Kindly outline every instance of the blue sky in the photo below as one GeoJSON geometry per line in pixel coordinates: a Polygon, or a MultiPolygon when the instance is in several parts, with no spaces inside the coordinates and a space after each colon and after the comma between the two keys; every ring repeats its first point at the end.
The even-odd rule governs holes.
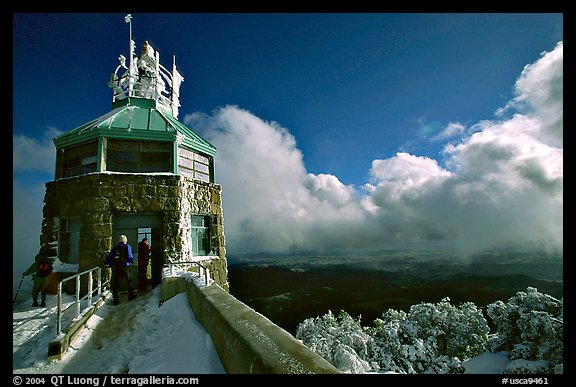
{"type": "MultiPolygon", "coordinates": [[[[523,66],[537,59],[541,51],[551,49],[562,37],[563,18],[561,14],[155,14],[133,14],[133,36],[139,50],[142,40],[149,40],[169,65],[173,54],[185,79],[181,93],[182,112],[208,112],[228,104],[237,105],[268,121],[276,121],[291,131],[303,153],[306,166],[310,172],[336,174],[344,184],[363,184],[372,159],[392,156],[401,148],[438,158],[439,146],[425,139],[452,121],[471,123],[488,118],[511,97],[512,87],[523,66]]],[[[127,56],[128,28],[120,14],[23,14],[14,16],[14,132],[41,135],[48,126],[67,131],[111,109],[111,95],[106,83],[117,62],[119,52],[127,56]]]]}
{"type": "MultiPolygon", "coordinates": [[[[336,241],[354,250],[389,247],[401,241],[407,246],[430,241],[457,239],[460,245],[469,245],[469,236],[484,247],[492,241],[494,226],[508,222],[498,209],[516,207],[515,217],[522,226],[506,225],[511,240],[548,230],[546,244],[561,245],[563,177],[563,129],[562,66],[563,15],[550,13],[489,13],[485,14],[425,13],[198,14],[134,13],[131,22],[138,55],[145,39],[160,53],[160,63],[169,66],[173,54],[183,78],[179,119],[217,146],[216,175],[224,190],[226,236],[232,253],[257,249],[281,252],[341,246],[336,241]],[[244,176],[233,169],[240,164],[268,180],[246,192],[237,188],[244,176]],[[510,129],[522,118],[549,120],[519,134],[510,129]],[[533,83],[541,82],[557,93],[546,100],[538,99],[533,83]],[[496,146],[514,148],[506,163],[490,156],[496,146]],[[515,189],[530,205],[529,218],[520,204],[507,203],[515,189]],[[546,207],[551,227],[545,222],[530,226],[546,207]],[[506,138],[529,136],[524,145],[505,142],[506,138]],[[542,159],[525,161],[542,145],[542,159]],[[492,181],[496,170],[504,175],[492,181]],[[508,171],[520,180],[510,181],[508,171]],[[472,223],[468,232],[460,226],[472,223]],[[480,165],[492,168],[489,174],[480,165]]],[[[43,184],[53,178],[54,160],[52,138],[111,110],[112,97],[107,82],[120,54],[128,55],[128,27],[122,14],[72,14],[13,14],[13,64],[14,212],[26,208],[37,225],[16,225],[14,230],[40,228],[43,184]]]]}

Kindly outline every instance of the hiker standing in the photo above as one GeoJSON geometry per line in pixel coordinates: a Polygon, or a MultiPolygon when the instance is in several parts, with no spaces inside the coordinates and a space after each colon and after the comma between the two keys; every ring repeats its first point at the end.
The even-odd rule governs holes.
{"type": "Polygon", "coordinates": [[[119,289],[121,281],[126,280],[128,287],[129,300],[133,299],[135,296],[131,280],[128,274],[127,267],[133,263],[134,259],[131,247],[127,242],[127,238],[125,235],[121,235],[119,239],[119,243],[112,249],[106,258],[104,263],[112,269],[111,288],[114,300],[113,304],[115,305],[119,304],[119,289]]]}
{"type": "Polygon", "coordinates": [[[38,297],[41,293],[42,300],[40,306],[45,308],[46,304],[46,293],[50,275],[53,270],[53,261],[40,253],[36,255],[35,260],[23,274],[22,272],[22,278],[32,274],[34,274],[32,279],[34,284],[32,289],[33,307],[38,307],[38,297]]]}
{"type": "Polygon", "coordinates": [[[145,236],[138,245],[138,286],[139,290],[147,291],[147,271],[149,262],[150,248],[148,240],[145,236]]]}

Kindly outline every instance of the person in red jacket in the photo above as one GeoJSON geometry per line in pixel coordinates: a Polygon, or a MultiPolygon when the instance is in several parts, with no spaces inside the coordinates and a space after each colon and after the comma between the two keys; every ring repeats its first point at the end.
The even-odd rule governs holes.
{"type": "Polygon", "coordinates": [[[147,271],[149,262],[150,248],[148,240],[145,236],[138,245],[138,289],[141,291],[146,291],[148,286],[147,279],[147,271]]]}
{"type": "Polygon", "coordinates": [[[22,275],[22,278],[34,273],[33,280],[32,278],[34,284],[32,289],[33,307],[38,307],[38,297],[41,293],[42,300],[40,306],[45,308],[46,304],[46,293],[49,277],[53,270],[53,264],[51,259],[41,254],[36,254],[35,261],[30,266],[22,275]]]}

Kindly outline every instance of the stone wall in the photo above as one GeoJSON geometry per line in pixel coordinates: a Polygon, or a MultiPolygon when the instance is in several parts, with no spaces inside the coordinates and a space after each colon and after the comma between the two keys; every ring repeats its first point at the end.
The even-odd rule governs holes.
{"type": "Polygon", "coordinates": [[[284,330],[228,293],[215,283],[205,286],[198,286],[191,276],[164,276],[162,280],[161,303],[177,294],[185,291],[195,316],[210,336],[219,355],[221,361],[228,374],[339,374],[338,370],[331,364],[284,330]]]}
{"type": "Polygon", "coordinates": [[[41,251],[51,257],[57,257],[57,244],[61,219],[79,218],[81,223],[79,248],[80,252],[80,271],[101,265],[113,245],[114,216],[121,214],[159,214],[162,220],[162,234],[165,258],[169,255],[176,259],[187,260],[191,258],[190,223],[192,214],[211,215],[212,245],[215,251],[214,259],[204,262],[216,283],[228,290],[226,253],[220,185],[196,181],[180,175],[162,174],[94,173],[47,182],[44,202],[42,232],[40,239],[41,251]]]}

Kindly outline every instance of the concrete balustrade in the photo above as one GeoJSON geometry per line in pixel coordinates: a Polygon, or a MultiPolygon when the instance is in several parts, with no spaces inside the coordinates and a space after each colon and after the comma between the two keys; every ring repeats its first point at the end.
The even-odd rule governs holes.
{"type": "Polygon", "coordinates": [[[287,374],[319,373],[326,374],[337,374],[338,370],[327,361],[315,353],[294,337],[262,315],[235,298],[215,283],[205,286],[198,286],[191,278],[179,277],[164,277],[162,285],[162,303],[185,289],[189,302],[196,317],[210,335],[227,372],[234,374],[259,374],[264,373],[287,374]]]}

